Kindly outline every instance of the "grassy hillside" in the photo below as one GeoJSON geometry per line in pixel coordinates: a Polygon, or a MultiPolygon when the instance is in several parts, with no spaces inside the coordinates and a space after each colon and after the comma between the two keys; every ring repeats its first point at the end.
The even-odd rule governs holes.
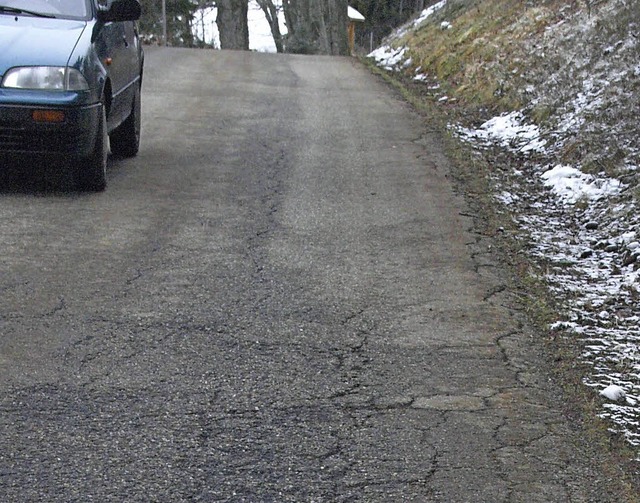
{"type": "Polygon", "coordinates": [[[640,3],[635,0],[581,1],[557,0],[518,2],[507,0],[449,0],[420,26],[393,40],[394,45],[408,47],[407,55],[411,62],[405,69],[407,76],[419,69],[448,96],[479,112],[478,119],[503,111],[524,109],[531,120],[548,131],[556,130],[565,115],[576,111],[575,98],[582,94],[596,96],[602,101],[597,111],[584,110],[584,124],[557,153],[561,160],[583,162],[587,170],[624,168],[628,164],[638,165],[637,116],[640,111],[640,63],[638,38],[640,34],[640,3]]]}

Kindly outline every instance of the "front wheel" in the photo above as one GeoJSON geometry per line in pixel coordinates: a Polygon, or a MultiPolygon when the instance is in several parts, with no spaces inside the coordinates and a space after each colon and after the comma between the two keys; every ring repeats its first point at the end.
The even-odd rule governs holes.
{"type": "Polygon", "coordinates": [[[106,111],[104,105],[101,105],[101,110],[96,137],[96,142],[93,150],[89,157],[80,159],[76,168],[77,186],[79,190],[99,192],[106,189],[107,181],[107,160],[109,145],[109,138],[107,132],[107,128],[106,111]]]}
{"type": "Polygon", "coordinates": [[[139,152],[141,124],[141,96],[140,87],[138,84],[134,97],[132,108],[129,116],[118,128],[111,133],[110,138],[110,146],[112,154],[119,157],[134,157],[139,152]]]}

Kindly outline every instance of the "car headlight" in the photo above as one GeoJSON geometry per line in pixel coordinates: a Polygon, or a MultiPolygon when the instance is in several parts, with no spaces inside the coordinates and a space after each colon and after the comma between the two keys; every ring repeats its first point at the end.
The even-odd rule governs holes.
{"type": "Polygon", "coordinates": [[[2,87],[7,88],[69,91],[80,91],[89,89],[88,83],[84,77],[77,69],[66,67],[44,67],[19,67],[10,69],[5,75],[2,81],[2,87]]]}

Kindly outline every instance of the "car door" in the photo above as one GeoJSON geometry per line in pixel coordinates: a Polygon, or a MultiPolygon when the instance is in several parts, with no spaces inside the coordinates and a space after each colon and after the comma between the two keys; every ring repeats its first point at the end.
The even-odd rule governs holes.
{"type": "Polygon", "coordinates": [[[125,21],[120,23],[122,42],[121,50],[122,58],[120,70],[123,83],[122,89],[124,102],[130,104],[132,100],[140,69],[139,58],[139,43],[138,39],[137,26],[135,21],[125,21]]]}
{"type": "MultiPolygon", "coordinates": [[[[130,84],[132,79],[131,73],[131,53],[130,44],[126,36],[125,27],[127,23],[117,22],[108,22],[101,26],[95,42],[95,46],[98,56],[105,66],[110,84],[111,96],[106,98],[110,101],[108,120],[110,130],[124,120],[129,113],[131,101],[128,97],[130,84]]],[[[99,0],[98,4],[105,7],[109,0],[99,0]]]]}

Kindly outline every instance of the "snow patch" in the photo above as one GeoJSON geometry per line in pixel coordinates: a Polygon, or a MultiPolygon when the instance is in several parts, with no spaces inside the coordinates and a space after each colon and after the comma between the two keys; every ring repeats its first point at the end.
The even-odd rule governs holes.
{"type": "Polygon", "coordinates": [[[622,387],[615,385],[610,385],[600,392],[600,395],[610,400],[617,401],[626,397],[626,393],[622,387]]]}
{"type": "Polygon", "coordinates": [[[461,127],[457,129],[460,136],[468,141],[479,141],[484,144],[494,143],[513,151],[517,151],[525,153],[530,152],[543,152],[546,145],[546,140],[542,139],[540,130],[537,125],[530,124],[526,124],[526,120],[522,112],[515,111],[510,113],[495,117],[485,122],[477,129],[469,129],[461,127]]]}
{"type": "Polygon", "coordinates": [[[383,45],[369,54],[368,57],[373,58],[378,66],[390,71],[396,70],[398,65],[401,63],[407,50],[407,47],[394,48],[388,45],[383,45]]]}
{"type": "Polygon", "coordinates": [[[620,192],[621,184],[619,180],[603,178],[598,179],[591,175],[583,173],[579,170],[573,167],[563,165],[559,165],[545,172],[541,176],[545,186],[549,187],[566,203],[573,204],[582,198],[595,199],[611,196],[620,192]]]}
{"type": "Polygon", "coordinates": [[[411,27],[414,28],[418,27],[436,12],[446,6],[448,0],[441,0],[441,1],[423,10],[419,16],[411,23],[411,27]]]}

